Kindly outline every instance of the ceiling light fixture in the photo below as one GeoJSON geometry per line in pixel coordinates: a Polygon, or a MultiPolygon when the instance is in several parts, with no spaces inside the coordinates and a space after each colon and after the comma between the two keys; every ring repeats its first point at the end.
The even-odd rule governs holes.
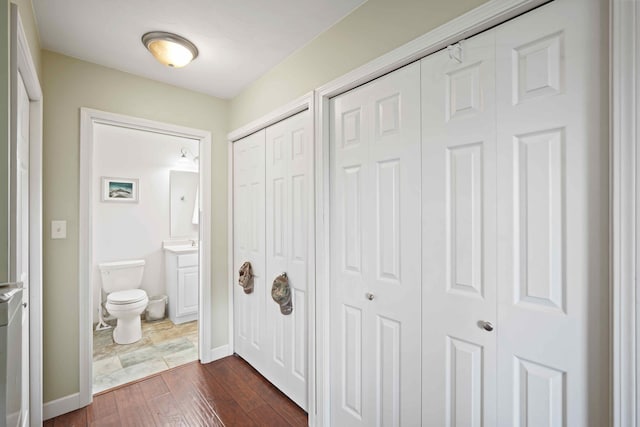
{"type": "Polygon", "coordinates": [[[198,56],[198,50],[194,44],[188,40],[175,34],[159,31],[147,32],[142,37],[142,43],[159,62],[170,67],[180,68],[185,66],[198,56]]]}

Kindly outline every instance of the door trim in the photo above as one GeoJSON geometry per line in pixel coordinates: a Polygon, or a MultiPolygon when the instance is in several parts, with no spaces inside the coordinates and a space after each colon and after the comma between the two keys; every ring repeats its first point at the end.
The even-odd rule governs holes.
{"type": "Polygon", "coordinates": [[[207,131],[81,107],[80,181],[79,228],[79,329],[80,333],[79,340],[79,401],[81,407],[92,403],[92,345],[93,341],[92,328],[92,299],[93,289],[91,285],[92,221],[92,160],[94,141],[94,124],[104,124],[198,140],[200,149],[200,206],[201,214],[199,238],[199,262],[200,267],[199,290],[199,320],[198,324],[199,348],[199,358],[202,363],[210,362],[212,353],[211,344],[211,173],[211,133],[207,131]]]}
{"type": "MultiPolygon", "coordinates": [[[[233,243],[234,232],[233,210],[233,177],[234,173],[233,162],[233,143],[243,138],[306,110],[310,111],[312,145],[315,146],[315,107],[314,92],[309,92],[303,96],[227,134],[228,144],[228,254],[229,309],[229,345],[230,353],[234,353],[234,336],[233,293],[236,277],[233,259],[234,250],[233,243]]],[[[317,294],[316,283],[316,245],[315,241],[317,234],[315,228],[316,221],[315,214],[315,200],[312,196],[310,202],[308,229],[308,270],[307,274],[309,290],[308,311],[308,332],[307,364],[308,422],[310,426],[316,425],[317,407],[316,393],[318,378],[316,374],[316,350],[317,346],[316,321],[317,294]]],[[[315,193],[315,183],[312,183],[312,193],[315,193]]],[[[315,160],[309,164],[316,165],[315,160]]],[[[315,176],[311,170],[311,177],[315,176]]]]}
{"type": "MultiPolygon", "coordinates": [[[[30,326],[29,341],[30,350],[29,361],[29,416],[31,425],[41,425],[43,417],[42,352],[42,251],[43,236],[42,195],[42,131],[43,115],[42,111],[43,95],[38,76],[17,5],[11,2],[10,25],[10,72],[11,149],[11,180],[15,179],[16,167],[14,156],[17,137],[17,95],[18,73],[21,75],[30,101],[30,149],[29,160],[30,164],[29,175],[30,184],[29,243],[29,275],[30,279],[29,302],[29,322],[30,326]]],[[[15,256],[15,235],[12,231],[15,227],[15,217],[9,230],[10,240],[10,259],[9,268],[10,280],[15,280],[15,272],[11,266],[15,256]]],[[[16,194],[11,190],[10,200],[12,213],[16,202],[16,194]]]]}
{"type": "Polygon", "coordinates": [[[640,255],[638,249],[638,227],[640,223],[640,211],[637,204],[640,199],[640,178],[637,173],[640,160],[640,129],[637,119],[640,112],[640,29],[640,0],[610,0],[610,112],[611,222],[610,228],[611,238],[610,268],[611,272],[612,368],[612,417],[614,426],[637,426],[640,418],[638,411],[638,386],[640,382],[638,352],[638,343],[640,339],[640,328],[638,314],[638,299],[639,293],[637,276],[640,265],[640,255]]]}
{"type": "MultiPolygon", "coordinates": [[[[550,0],[491,0],[486,3],[468,12],[336,79],[316,89],[315,101],[316,145],[315,159],[316,179],[316,277],[317,289],[316,330],[317,344],[316,365],[317,388],[316,392],[317,406],[317,418],[314,425],[330,425],[330,372],[329,368],[330,350],[329,304],[330,256],[330,197],[329,188],[330,99],[402,67],[459,41],[463,40],[533,9],[550,0]]],[[[622,3],[629,0],[610,0],[622,3]]]]}

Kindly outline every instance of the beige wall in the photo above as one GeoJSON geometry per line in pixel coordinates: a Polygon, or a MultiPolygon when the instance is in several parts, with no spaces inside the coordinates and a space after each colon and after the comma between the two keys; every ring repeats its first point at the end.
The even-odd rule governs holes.
{"type": "Polygon", "coordinates": [[[453,1],[431,0],[369,0],[359,8],[253,83],[232,100],[230,129],[235,129],[268,113],[278,107],[356,68],[458,16],[485,2],[487,0],[457,0],[453,1]]]}
{"type": "Polygon", "coordinates": [[[229,106],[226,101],[78,60],[48,51],[42,51],[44,103],[44,290],[44,401],[46,402],[79,392],[78,353],[78,243],[80,108],[85,107],[206,130],[212,132],[212,325],[212,348],[228,344],[227,299],[227,159],[226,138],[229,106]],[[49,240],[50,221],[54,219],[68,220],[68,236],[66,240],[49,240]]]}

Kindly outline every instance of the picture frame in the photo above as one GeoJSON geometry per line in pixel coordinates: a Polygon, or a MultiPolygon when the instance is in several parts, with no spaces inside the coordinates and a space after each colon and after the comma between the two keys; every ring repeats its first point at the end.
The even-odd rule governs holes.
{"type": "Polygon", "coordinates": [[[102,202],[129,203],[138,203],[139,199],[139,180],[130,178],[102,177],[102,202]]]}

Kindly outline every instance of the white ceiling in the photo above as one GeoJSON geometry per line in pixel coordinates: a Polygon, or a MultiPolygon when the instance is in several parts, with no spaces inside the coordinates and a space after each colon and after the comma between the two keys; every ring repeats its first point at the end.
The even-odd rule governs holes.
{"type": "Polygon", "coordinates": [[[33,0],[43,48],[91,62],[222,98],[233,98],[246,86],[348,14],[366,0],[33,0]],[[185,68],[174,69],[161,65],[146,50],[141,42],[141,35],[152,30],[174,32],[190,40],[199,48],[199,57],[185,68]]]}

